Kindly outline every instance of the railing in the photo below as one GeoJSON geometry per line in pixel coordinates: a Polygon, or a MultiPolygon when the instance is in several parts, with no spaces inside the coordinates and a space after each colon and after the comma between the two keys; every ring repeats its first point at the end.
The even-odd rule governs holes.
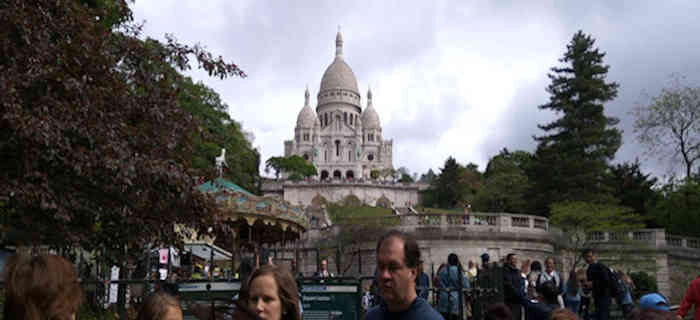
{"type": "Polygon", "coordinates": [[[643,229],[638,230],[619,232],[593,232],[588,234],[588,240],[596,242],[618,242],[629,241],[633,243],[637,243],[659,248],[663,247],[672,248],[685,248],[695,250],[700,249],[700,238],[689,237],[669,234],[663,229],[643,229]]]}
{"type": "Polygon", "coordinates": [[[462,228],[474,231],[481,230],[491,232],[495,231],[519,233],[521,232],[532,233],[547,234],[549,229],[548,219],[543,217],[520,214],[496,213],[481,213],[475,212],[469,213],[445,212],[443,213],[409,213],[399,216],[401,226],[408,229],[415,228],[433,227],[448,228],[462,228]]]}

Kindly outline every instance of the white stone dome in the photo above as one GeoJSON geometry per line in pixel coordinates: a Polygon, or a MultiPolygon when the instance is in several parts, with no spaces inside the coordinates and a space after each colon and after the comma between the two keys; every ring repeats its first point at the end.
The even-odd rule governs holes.
{"type": "Polygon", "coordinates": [[[305,104],[301,111],[298,114],[296,126],[299,128],[310,128],[314,127],[316,121],[318,120],[314,112],[311,108],[309,104],[309,93],[307,88],[305,95],[305,104]]]}
{"type": "Polygon", "coordinates": [[[355,75],[349,65],[343,60],[342,47],[343,42],[341,33],[339,31],[336,38],[336,55],[334,61],[327,68],[322,78],[319,93],[323,93],[325,91],[337,89],[342,89],[351,91],[359,95],[359,92],[355,75]]]}
{"type": "Polygon", "coordinates": [[[381,129],[381,126],[378,114],[374,108],[372,104],[372,94],[370,90],[368,90],[367,97],[368,101],[367,106],[362,113],[361,119],[363,127],[369,129],[381,129]]]}

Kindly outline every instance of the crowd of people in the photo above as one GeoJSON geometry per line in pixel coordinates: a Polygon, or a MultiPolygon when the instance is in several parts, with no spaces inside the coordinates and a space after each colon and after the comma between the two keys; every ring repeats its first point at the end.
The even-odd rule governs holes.
{"type": "MultiPolygon", "coordinates": [[[[518,269],[518,255],[509,253],[503,262],[503,286],[504,302],[488,305],[483,315],[488,320],[565,320],[588,319],[587,306],[592,299],[595,308],[590,320],[608,320],[613,299],[621,306],[628,320],[658,319],[675,320],[686,316],[691,307],[695,307],[694,319],[700,319],[700,276],[691,282],[676,313],[670,313],[668,300],[660,293],[650,293],[641,297],[636,307],[624,285],[629,279],[622,273],[617,273],[596,260],[593,250],[585,250],[581,255],[588,265],[587,270],[572,270],[566,279],[556,270],[554,258],[546,258],[543,271],[539,263],[523,261],[518,269]]],[[[376,248],[377,267],[375,281],[378,300],[373,307],[368,302],[364,320],[403,319],[410,320],[417,319],[438,320],[467,319],[470,315],[470,302],[468,291],[479,272],[472,261],[465,270],[456,254],[450,254],[445,264],[439,268],[434,284],[435,309],[429,302],[430,279],[423,270],[423,262],[418,244],[412,236],[399,231],[389,231],[378,240],[376,248]]],[[[4,271],[5,297],[3,308],[3,319],[58,320],[74,319],[82,301],[82,290],[73,265],[67,259],[54,255],[16,256],[10,258],[4,271]]],[[[254,269],[242,283],[241,290],[230,311],[218,316],[214,310],[195,305],[188,306],[198,319],[237,319],[300,320],[302,313],[298,287],[293,275],[287,268],[269,263],[254,269]]],[[[179,298],[162,289],[152,294],[140,304],[137,320],[181,320],[183,316],[179,298]]],[[[325,260],[317,277],[332,277],[325,260]]],[[[493,268],[487,253],[482,257],[482,269],[493,268]]]]}

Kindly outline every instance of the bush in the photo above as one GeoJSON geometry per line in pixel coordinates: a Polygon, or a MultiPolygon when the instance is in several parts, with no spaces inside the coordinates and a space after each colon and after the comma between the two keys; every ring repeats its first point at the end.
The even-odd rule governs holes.
{"type": "Polygon", "coordinates": [[[635,289],[632,293],[634,299],[637,300],[641,296],[647,293],[654,292],[658,292],[658,287],[656,278],[643,271],[633,272],[629,273],[630,278],[632,279],[635,285],[635,289]]]}

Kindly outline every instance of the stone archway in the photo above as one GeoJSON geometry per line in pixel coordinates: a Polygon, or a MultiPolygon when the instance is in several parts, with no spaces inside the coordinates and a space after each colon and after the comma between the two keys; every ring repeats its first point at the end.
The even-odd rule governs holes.
{"type": "Polygon", "coordinates": [[[376,202],[376,206],[379,207],[387,208],[391,208],[391,201],[384,195],[382,195],[376,202]]]}
{"type": "Polygon", "coordinates": [[[356,178],[354,176],[354,171],[350,170],[346,171],[346,173],[345,177],[348,179],[352,179],[356,178]]]}
{"type": "Polygon", "coordinates": [[[335,170],[333,173],[333,178],[336,179],[340,179],[342,178],[342,174],[340,170],[335,170]]]}
{"type": "Polygon", "coordinates": [[[326,205],[328,202],[326,198],[317,193],[316,196],[313,197],[311,201],[311,205],[315,207],[319,207],[322,205],[326,205]]]}
{"type": "Polygon", "coordinates": [[[329,178],[329,172],[325,170],[324,170],[322,171],[321,172],[321,180],[325,180],[329,178]]]}

